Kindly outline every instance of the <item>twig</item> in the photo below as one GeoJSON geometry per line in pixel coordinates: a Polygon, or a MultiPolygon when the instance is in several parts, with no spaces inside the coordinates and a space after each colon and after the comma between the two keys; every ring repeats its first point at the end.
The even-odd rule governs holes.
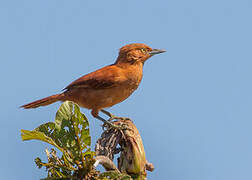
{"type": "Polygon", "coordinates": [[[117,168],[115,164],[114,164],[112,160],[111,161],[108,157],[101,155],[99,156],[97,156],[95,157],[96,161],[94,165],[94,167],[97,167],[99,163],[100,164],[108,171],[113,170],[114,170],[118,172],[118,173],[120,172],[117,168]]]}

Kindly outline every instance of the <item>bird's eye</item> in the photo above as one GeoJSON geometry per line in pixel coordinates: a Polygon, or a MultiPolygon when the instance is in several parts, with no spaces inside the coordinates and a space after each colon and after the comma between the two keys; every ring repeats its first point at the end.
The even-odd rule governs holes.
{"type": "Polygon", "coordinates": [[[142,48],[140,49],[142,53],[147,54],[147,50],[144,48],[142,48]]]}

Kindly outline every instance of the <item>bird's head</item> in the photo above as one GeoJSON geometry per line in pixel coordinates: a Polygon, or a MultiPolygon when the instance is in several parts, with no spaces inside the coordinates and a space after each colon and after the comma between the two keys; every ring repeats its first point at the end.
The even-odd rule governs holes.
{"type": "Polygon", "coordinates": [[[140,63],[144,63],[147,59],[156,54],[166,52],[165,50],[155,49],[153,49],[146,45],[142,43],[133,43],[124,46],[120,49],[118,58],[117,59],[116,63],[124,63],[131,64],[140,63]]]}

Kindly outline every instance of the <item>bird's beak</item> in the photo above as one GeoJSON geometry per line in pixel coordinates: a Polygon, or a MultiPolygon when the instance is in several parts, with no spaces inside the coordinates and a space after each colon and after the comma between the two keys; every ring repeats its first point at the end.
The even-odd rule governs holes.
{"type": "Polygon", "coordinates": [[[154,55],[166,52],[166,50],[156,49],[154,49],[148,53],[151,55],[154,55]]]}

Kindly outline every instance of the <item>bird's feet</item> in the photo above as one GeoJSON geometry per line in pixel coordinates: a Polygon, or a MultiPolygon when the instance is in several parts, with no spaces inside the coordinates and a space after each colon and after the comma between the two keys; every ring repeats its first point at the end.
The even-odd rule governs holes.
{"type": "Polygon", "coordinates": [[[116,116],[109,112],[103,109],[101,109],[101,112],[107,115],[108,117],[109,115],[109,117],[108,121],[119,120],[128,120],[132,121],[130,118],[126,117],[120,117],[116,116]]]}
{"type": "Polygon", "coordinates": [[[121,124],[123,125],[118,125],[114,123],[117,122],[112,120],[128,120],[132,121],[131,120],[130,118],[122,117],[118,117],[105,110],[102,109],[101,112],[102,112],[108,116],[110,117],[108,118],[110,119],[106,120],[103,118],[97,115],[98,116],[94,117],[100,120],[104,123],[102,127],[105,128],[113,128],[119,130],[131,130],[127,127],[125,126],[127,125],[121,124]]]}
{"type": "Polygon", "coordinates": [[[120,131],[126,130],[130,130],[130,128],[128,128],[125,124],[119,125],[114,124],[113,122],[108,121],[102,125],[103,128],[107,128],[108,129],[112,128],[120,131]]]}
{"type": "Polygon", "coordinates": [[[98,116],[99,117],[95,117],[100,120],[105,124],[102,125],[103,131],[106,127],[107,129],[111,128],[122,131],[123,130],[129,130],[129,128],[123,124],[124,125],[119,125],[113,124],[115,123],[108,120],[103,119],[102,117],[98,116]]]}

